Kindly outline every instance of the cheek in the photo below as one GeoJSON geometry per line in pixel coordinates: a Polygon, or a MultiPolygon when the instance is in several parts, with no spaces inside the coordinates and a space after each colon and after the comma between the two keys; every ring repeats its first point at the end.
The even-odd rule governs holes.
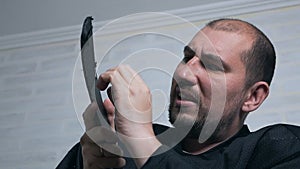
{"type": "Polygon", "coordinates": [[[242,79],[234,79],[236,80],[227,81],[227,100],[229,101],[238,97],[238,98],[242,98],[241,97],[243,93],[244,85],[244,80],[242,79]]]}
{"type": "Polygon", "coordinates": [[[205,76],[202,75],[200,79],[199,77],[199,81],[201,92],[204,98],[204,102],[206,102],[206,104],[218,104],[221,102],[225,102],[227,93],[227,88],[226,78],[224,74],[208,73],[207,72],[205,76]]]}
{"type": "Polygon", "coordinates": [[[200,94],[205,98],[206,98],[210,99],[213,91],[212,90],[212,86],[214,83],[212,79],[208,74],[207,72],[203,72],[200,74],[198,74],[196,75],[198,82],[197,88],[199,88],[195,90],[200,91],[200,94]]]}
{"type": "Polygon", "coordinates": [[[210,84],[209,89],[210,93],[209,97],[212,105],[225,106],[226,106],[233,101],[236,102],[237,98],[241,98],[242,92],[243,94],[244,84],[243,79],[239,79],[237,75],[235,74],[229,73],[227,74],[215,74],[210,76],[210,84]]]}

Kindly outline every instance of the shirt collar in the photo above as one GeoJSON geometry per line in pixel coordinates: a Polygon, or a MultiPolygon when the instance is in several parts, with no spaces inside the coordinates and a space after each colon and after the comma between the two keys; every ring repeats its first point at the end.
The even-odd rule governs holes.
{"type": "MultiPolygon", "coordinates": [[[[250,131],[247,125],[243,125],[243,127],[234,135],[225,141],[215,147],[214,147],[207,151],[201,154],[204,154],[209,152],[214,151],[229,144],[237,138],[242,137],[244,137],[250,134],[250,131]]],[[[187,154],[189,153],[184,153],[182,149],[181,143],[180,143],[174,147],[175,151],[176,151],[182,154],[187,154]]],[[[201,155],[200,153],[199,155],[201,155]]]]}

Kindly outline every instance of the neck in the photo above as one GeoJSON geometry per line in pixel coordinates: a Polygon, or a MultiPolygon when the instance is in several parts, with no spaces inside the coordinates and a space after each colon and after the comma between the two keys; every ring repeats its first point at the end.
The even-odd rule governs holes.
{"type": "Polygon", "coordinates": [[[226,133],[228,134],[221,136],[217,136],[209,138],[206,142],[202,143],[199,143],[198,139],[190,137],[186,137],[182,142],[182,150],[186,153],[196,155],[204,153],[213,148],[226,141],[237,133],[242,127],[241,125],[240,127],[233,131],[229,132],[226,133]]]}
{"type": "Polygon", "coordinates": [[[212,144],[198,143],[198,140],[194,139],[186,139],[183,141],[182,148],[183,152],[194,155],[202,154],[203,153],[218,145],[219,143],[212,144]]]}
{"type": "Polygon", "coordinates": [[[206,143],[200,143],[199,144],[198,139],[189,138],[185,138],[182,143],[182,150],[186,153],[196,155],[204,153],[209,150],[215,147],[223,142],[224,141],[219,142],[211,143],[204,142],[206,143]]]}

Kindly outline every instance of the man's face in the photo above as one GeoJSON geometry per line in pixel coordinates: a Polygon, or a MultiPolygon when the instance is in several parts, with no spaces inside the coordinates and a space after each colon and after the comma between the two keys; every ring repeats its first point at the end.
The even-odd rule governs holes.
{"type": "Polygon", "coordinates": [[[196,34],[184,51],[185,56],[183,60],[177,67],[174,73],[173,78],[170,97],[170,122],[174,123],[176,119],[183,125],[190,125],[195,122],[192,131],[198,136],[206,120],[211,125],[218,125],[216,131],[219,132],[230,130],[241,122],[240,112],[244,97],[245,71],[245,67],[241,60],[241,56],[242,52],[250,48],[252,43],[252,39],[245,35],[222,31],[216,31],[206,27],[196,34]]]}

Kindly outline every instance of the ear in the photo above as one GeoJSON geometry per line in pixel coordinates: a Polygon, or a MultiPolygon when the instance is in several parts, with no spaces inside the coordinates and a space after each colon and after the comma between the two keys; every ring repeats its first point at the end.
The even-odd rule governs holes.
{"type": "Polygon", "coordinates": [[[246,97],[244,103],[242,107],[242,110],[245,112],[250,112],[255,110],[261,105],[268,95],[269,93],[269,86],[266,82],[260,81],[258,82],[257,82],[249,88],[246,94],[246,97]]]}

